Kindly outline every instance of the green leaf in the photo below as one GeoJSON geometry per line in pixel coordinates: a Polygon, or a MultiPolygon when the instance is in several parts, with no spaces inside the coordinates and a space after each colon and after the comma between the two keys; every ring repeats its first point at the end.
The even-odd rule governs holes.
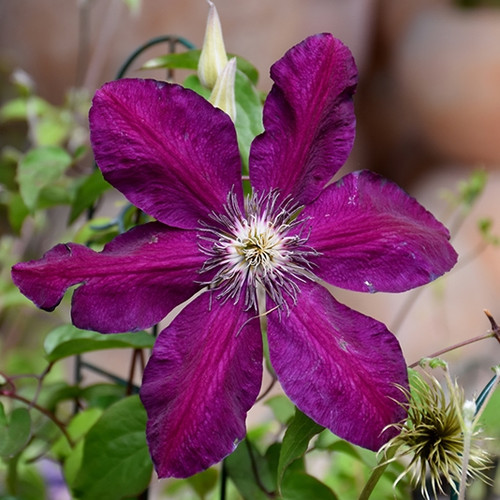
{"type": "Polygon", "coordinates": [[[44,343],[44,347],[46,354],[46,358],[50,363],[66,357],[91,351],[116,348],[151,348],[154,343],[154,337],[143,331],[133,333],[115,334],[103,334],[91,331],[83,330],[78,329],[72,325],[63,325],[50,332],[47,336],[44,343]]]}
{"type": "Polygon", "coordinates": [[[66,483],[70,489],[74,484],[80,470],[83,458],[84,448],[84,441],[80,439],[76,444],[73,449],[69,449],[67,456],[63,459],[63,473],[66,483]]]}
{"type": "Polygon", "coordinates": [[[167,54],[157,57],[146,62],[142,67],[142,69],[184,69],[197,70],[198,62],[200,56],[201,50],[196,49],[183,52],[167,54]]]}
{"type": "Polygon", "coordinates": [[[82,213],[93,205],[103,193],[111,187],[110,184],[105,181],[100,170],[96,168],[92,173],[92,174],[85,178],[83,182],[78,187],[76,190],[76,195],[71,210],[69,218],[69,223],[74,222],[82,213]]]}
{"type": "Polygon", "coordinates": [[[20,194],[16,193],[11,193],[8,199],[8,215],[9,223],[14,233],[19,235],[24,221],[29,214],[29,210],[23,200],[20,194]]]}
{"type": "Polygon", "coordinates": [[[124,387],[115,384],[99,383],[87,387],[83,389],[79,397],[87,402],[88,406],[104,409],[108,408],[112,404],[123,398],[124,394],[124,387]]]}
{"type": "Polygon", "coordinates": [[[91,409],[87,409],[75,416],[68,426],[68,432],[77,444],[70,452],[65,459],[63,466],[63,471],[67,484],[71,487],[74,483],[77,476],[80,470],[83,458],[84,450],[84,440],[82,439],[98,420],[102,414],[102,411],[98,409],[93,408],[91,409]]]}
{"type": "Polygon", "coordinates": [[[2,403],[0,401],[0,427],[6,426],[8,425],[8,421],[7,417],[5,413],[5,409],[2,403]]]}
{"type": "Polygon", "coordinates": [[[209,469],[188,478],[186,480],[194,491],[195,491],[200,498],[204,499],[209,492],[214,489],[217,483],[218,475],[218,471],[214,468],[209,468],[209,469]]]}
{"type": "Polygon", "coordinates": [[[203,97],[208,100],[210,96],[211,91],[202,85],[197,75],[189,75],[183,82],[183,86],[194,91],[203,97]]]}
{"type": "Polygon", "coordinates": [[[286,424],[294,417],[295,413],[295,408],[293,404],[287,396],[281,395],[277,395],[265,401],[265,405],[270,407],[276,419],[282,424],[286,424]]]}
{"type": "Polygon", "coordinates": [[[76,497],[82,500],[93,500],[99,498],[113,500],[138,494],[146,489],[151,479],[152,465],[146,442],[145,431],[147,416],[138,396],[131,396],[120,401],[108,408],[87,434],[84,441],[83,460],[73,488],[76,497]]]}
{"type": "Polygon", "coordinates": [[[236,127],[238,143],[244,168],[243,173],[248,175],[248,162],[250,147],[253,140],[256,136],[263,132],[262,117],[262,111],[263,107],[258,93],[254,86],[247,76],[240,71],[237,70],[235,80],[236,118],[235,128],[236,127]]]}
{"type": "Polygon", "coordinates": [[[73,151],[73,157],[74,161],[78,161],[84,158],[84,157],[87,153],[89,150],[88,146],[85,144],[83,144],[79,146],[73,151]]]}
{"type": "MultiPolygon", "coordinates": [[[[198,66],[198,61],[202,50],[196,49],[178,53],[168,54],[154,58],[146,62],[142,68],[143,69],[160,69],[164,68],[169,69],[187,69],[196,71],[198,66]]],[[[258,71],[250,62],[240,57],[233,54],[228,54],[228,60],[235,56],[237,60],[237,69],[244,73],[255,86],[258,81],[258,71]]]]}
{"type": "Polygon", "coordinates": [[[314,477],[304,473],[288,470],[284,475],[281,487],[282,496],[283,500],[302,500],[306,499],[323,500],[337,500],[337,497],[333,491],[326,485],[314,477]]]}
{"type": "Polygon", "coordinates": [[[69,385],[68,383],[60,381],[50,385],[45,385],[44,390],[42,394],[43,398],[43,406],[49,410],[52,411],[56,409],[57,405],[64,401],[71,400],[79,397],[82,389],[76,385],[69,385]]]}
{"type": "Polygon", "coordinates": [[[331,452],[335,452],[347,454],[361,461],[363,458],[359,452],[360,448],[340,438],[327,429],[324,429],[318,436],[314,448],[318,450],[326,450],[331,452]]]}
{"type": "Polygon", "coordinates": [[[43,188],[47,187],[59,180],[62,175],[71,164],[72,160],[71,156],[64,150],[56,146],[45,146],[30,150],[21,160],[19,164],[17,176],[17,181],[20,187],[20,193],[24,202],[32,214],[35,211],[40,194],[43,188]]]}
{"type": "Polygon", "coordinates": [[[487,173],[483,170],[475,170],[469,177],[468,179],[459,183],[459,188],[460,200],[464,205],[466,209],[470,209],[481,195],[483,193],[487,180],[487,173]]]}
{"type": "Polygon", "coordinates": [[[321,432],[324,428],[317,424],[304,414],[300,410],[296,409],[296,413],[287,430],[285,433],[282,444],[278,467],[278,484],[281,484],[285,472],[292,462],[304,455],[307,450],[308,444],[312,437],[321,432]]]}
{"type": "Polygon", "coordinates": [[[22,460],[16,461],[15,457],[9,463],[9,472],[5,482],[10,490],[15,492],[15,496],[0,496],[0,500],[38,500],[48,498],[44,480],[41,476],[36,464],[25,464],[22,460]]]}
{"type": "Polygon", "coordinates": [[[17,191],[18,187],[15,180],[17,167],[17,160],[11,155],[3,151],[0,157],[0,184],[6,187],[10,191],[17,191]]]}
{"type": "Polygon", "coordinates": [[[370,494],[369,499],[387,499],[402,500],[410,497],[407,487],[407,481],[404,477],[398,484],[398,489],[393,487],[394,479],[404,470],[404,466],[396,463],[391,463],[387,467],[377,468],[378,462],[376,452],[356,447],[359,453],[359,459],[350,453],[337,453],[332,458],[330,470],[324,480],[337,494],[341,499],[348,499],[369,498],[363,495],[370,494]],[[374,481],[369,492],[363,490],[370,481],[374,481]],[[399,494],[405,489],[404,495],[399,494]]]}
{"type": "Polygon", "coordinates": [[[237,69],[246,75],[253,85],[257,85],[259,76],[258,71],[249,61],[239,56],[236,56],[232,54],[228,54],[228,60],[235,56],[237,60],[237,69]]]}
{"type": "MultiPolygon", "coordinates": [[[[487,402],[486,406],[482,411],[480,418],[480,426],[483,431],[483,435],[488,436],[491,440],[491,444],[489,443],[489,448],[493,449],[497,455],[500,454],[500,427],[498,424],[498,417],[500,410],[500,388],[497,386],[487,402]]],[[[484,402],[483,398],[480,402],[482,407],[484,402]]]]}
{"type": "Polygon", "coordinates": [[[227,473],[245,500],[269,500],[269,495],[264,492],[262,488],[263,487],[270,492],[274,490],[274,481],[267,461],[249,441],[245,440],[240,443],[236,449],[226,460],[227,473]]]}
{"type": "Polygon", "coordinates": [[[29,441],[31,434],[31,418],[28,410],[24,408],[16,408],[11,413],[8,425],[4,425],[0,426],[0,456],[5,458],[12,457],[21,451],[29,441]]]}
{"type": "Polygon", "coordinates": [[[36,96],[32,96],[27,98],[25,97],[15,98],[5,103],[0,109],[0,122],[20,120],[28,120],[28,113],[35,116],[40,116],[46,113],[53,111],[53,107],[46,101],[36,96]]]}
{"type": "MultiPolygon", "coordinates": [[[[69,435],[75,443],[81,440],[97,421],[103,413],[99,408],[88,408],[77,413],[68,424],[67,431],[69,435]]],[[[71,455],[73,451],[70,447],[68,442],[64,436],[61,436],[54,444],[51,449],[52,453],[56,456],[58,460],[62,460],[71,455]]]]}
{"type": "Polygon", "coordinates": [[[76,444],[73,448],[70,448],[65,438],[61,437],[54,445],[51,450],[52,453],[58,460],[63,462],[63,473],[67,484],[71,487],[74,483],[77,476],[80,470],[83,457],[84,447],[84,442],[83,438],[94,425],[102,415],[102,410],[94,408],[90,408],[77,413],[70,422],[67,429],[68,433],[76,444]]]}
{"type": "Polygon", "coordinates": [[[82,226],[74,236],[72,240],[76,243],[84,244],[94,249],[101,250],[103,246],[119,234],[119,231],[117,221],[104,217],[98,217],[90,220],[84,224],[82,226]]]}
{"type": "MultiPolygon", "coordinates": [[[[238,143],[242,161],[244,175],[248,175],[248,162],[250,147],[253,139],[263,131],[262,118],[262,105],[259,94],[249,79],[240,71],[237,70],[235,80],[236,120],[235,125],[238,143]]],[[[183,86],[196,92],[203,97],[208,100],[210,96],[210,91],[203,86],[196,75],[191,75],[183,81],[183,86]]]]}
{"type": "Polygon", "coordinates": [[[63,177],[59,180],[59,184],[54,184],[49,186],[45,186],[41,189],[37,205],[37,209],[44,209],[58,205],[66,205],[71,204],[74,194],[68,185],[68,179],[63,177]]]}
{"type": "Polygon", "coordinates": [[[48,113],[40,117],[33,128],[36,144],[40,146],[62,146],[68,137],[72,126],[71,117],[65,110],[56,110],[52,113],[48,113]]]}
{"type": "Polygon", "coordinates": [[[26,99],[22,98],[16,98],[6,102],[0,109],[0,121],[2,122],[20,120],[26,120],[27,116],[27,103],[26,99]]]}
{"type": "Polygon", "coordinates": [[[478,227],[482,237],[483,237],[484,241],[495,246],[500,245],[500,237],[493,234],[492,229],[494,225],[492,218],[482,218],[477,221],[478,227]]]}
{"type": "Polygon", "coordinates": [[[139,13],[141,6],[141,0],[124,0],[124,2],[127,6],[129,8],[130,12],[132,15],[136,15],[139,13]]]}
{"type": "Polygon", "coordinates": [[[89,408],[82,411],[75,415],[68,425],[68,432],[72,439],[77,441],[86,435],[88,432],[95,424],[102,415],[102,410],[95,408],[89,408]]]}

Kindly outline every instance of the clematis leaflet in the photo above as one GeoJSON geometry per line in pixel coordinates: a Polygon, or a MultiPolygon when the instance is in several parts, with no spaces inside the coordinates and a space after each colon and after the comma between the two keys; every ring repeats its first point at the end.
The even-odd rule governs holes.
{"type": "Polygon", "coordinates": [[[255,138],[250,151],[249,168],[253,194],[245,200],[241,178],[241,162],[234,125],[229,116],[193,92],[177,85],[149,80],[129,79],[105,84],[95,95],[90,113],[91,141],[96,160],[105,178],[131,202],[157,221],[131,229],[105,246],[101,253],[73,243],[55,246],[39,260],[17,264],[11,272],[15,285],[38,306],[51,311],[59,304],[67,288],[80,283],[72,298],[72,320],[76,326],[106,333],[144,329],[156,324],[176,306],[195,296],[160,334],[145,371],[140,395],[148,414],[147,439],[159,477],[185,477],[201,471],[227,456],[245,435],[245,418],[260,392],[263,354],[261,319],[265,316],[270,360],[285,393],[301,411],[342,438],[372,450],[377,450],[397,432],[390,425],[405,418],[406,365],[398,342],[385,325],[336,301],[324,284],[365,292],[400,292],[428,283],[450,269],[457,261],[446,228],[398,186],[369,171],[353,172],[329,184],[350,154],[355,134],[353,102],[357,73],[351,53],[340,41],[327,33],[312,36],[292,48],[270,68],[274,84],[263,109],[264,132],[255,138]]]}

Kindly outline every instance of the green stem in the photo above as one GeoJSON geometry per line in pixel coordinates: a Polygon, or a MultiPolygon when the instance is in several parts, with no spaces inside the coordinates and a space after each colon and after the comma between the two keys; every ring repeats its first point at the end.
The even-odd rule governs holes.
{"type": "Polygon", "coordinates": [[[473,431],[474,430],[470,429],[464,432],[464,444],[462,464],[462,468],[459,487],[459,491],[458,500],[465,500],[465,494],[467,486],[467,476],[470,454],[470,450],[471,440],[473,431]]]}
{"type": "Polygon", "coordinates": [[[384,461],[375,467],[372,472],[367,482],[358,499],[359,500],[368,500],[378,482],[384,473],[389,464],[396,453],[397,447],[390,447],[384,455],[384,461]]]}
{"type": "Polygon", "coordinates": [[[265,494],[270,498],[276,497],[275,492],[268,490],[262,482],[260,476],[256,461],[253,452],[251,444],[247,436],[245,439],[245,443],[250,460],[252,471],[257,485],[262,491],[265,494]]]}
{"type": "Polygon", "coordinates": [[[222,462],[222,467],[220,481],[220,500],[226,500],[226,488],[228,476],[227,471],[226,459],[225,458],[222,462]]]}
{"type": "Polygon", "coordinates": [[[465,492],[467,487],[466,483],[471,441],[474,429],[478,422],[481,416],[497,386],[500,380],[500,369],[495,369],[496,374],[486,385],[476,400],[476,412],[472,423],[469,430],[467,427],[464,431],[464,446],[462,466],[462,470],[458,492],[458,495],[453,489],[450,495],[450,500],[465,500],[465,492]]]}
{"type": "Polygon", "coordinates": [[[7,470],[6,481],[7,491],[16,498],[18,491],[17,492],[18,479],[18,472],[17,468],[19,460],[20,454],[17,454],[8,461],[7,470]]]}

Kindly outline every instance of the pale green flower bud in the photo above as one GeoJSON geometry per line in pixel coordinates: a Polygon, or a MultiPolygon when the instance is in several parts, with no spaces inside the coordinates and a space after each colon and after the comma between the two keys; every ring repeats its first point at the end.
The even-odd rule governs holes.
{"type": "Polygon", "coordinates": [[[198,64],[198,76],[202,84],[207,88],[211,89],[215,86],[217,79],[227,65],[228,61],[225,49],[220,21],[216,8],[213,2],[207,0],[209,4],[209,10],[204,40],[198,64]]]}
{"type": "Polygon", "coordinates": [[[465,429],[463,430],[466,432],[471,432],[474,427],[474,419],[476,412],[476,406],[475,402],[470,400],[466,400],[463,405],[462,410],[464,422],[465,429]]]}
{"type": "Polygon", "coordinates": [[[227,64],[219,76],[212,91],[209,101],[216,107],[223,110],[225,112],[230,116],[234,123],[236,119],[235,82],[236,68],[236,58],[232,58],[227,64]]]}

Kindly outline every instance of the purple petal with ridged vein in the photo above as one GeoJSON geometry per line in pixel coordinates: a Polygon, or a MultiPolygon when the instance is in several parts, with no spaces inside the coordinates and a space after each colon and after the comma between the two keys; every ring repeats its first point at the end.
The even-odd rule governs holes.
{"type": "Polygon", "coordinates": [[[406,364],[397,340],[382,323],[355,311],[336,301],[327,290],[317,284],[309,282],[302,285],[302,292],[288,316],[283,314],[280,321],[278,314],[273,311],[268,317],[268,336],[271,362],[285,392],[298,408],[319,424],[328,428],[338,436],[360,446],[377,451],[395,432],[392,428],[383,432],[385,426],[403,420],[407,413],[398,402],[405,403],[404,394],[395,384],[408,388],[406,364]]]}
{"type": "Polygon", "coordinates": [[[449,232],[427,210],[395,184],[369,171],[363,171],[349,174],[327,188],[315,202],[304,209],[302,216],[309,219],[311,231],[308,244],[321,254],[313,258],[315,274],[329,283],[347,289],[366,292],[401,292],[432,281],[452,268],[457,259],[457,254],[449,243],[449,232]]]}
{"type": "Polygon", "coordinates": [[[237,441],[245,436],[245,415],[255,401],[260,389],[262,370],[262,345],[258,319],[249,319],[255,314],[244,310],[229,301],[222,305],[207,292],[188,305],[159,336],[144,374],[140,395],[148,414],[147,435],[149,449],[159,477],[186,477],[201,471],[221,460],[235,449],[237,441]]]}
{"type": "Polygon", "coordinates": [[[201,287],[194,281],[200,278],[198,272],[205,258],[198,249],[195,232],[169,228],[159,223],[149,223],[132,229],[107,244],[100,254],[82,245],[71,243],[57,245],[45,254],[42,259],[18,264],[12,268],[12,279],[21,292],[42,309],[53,310],[60,302],[68,287],[83,283],[73,294],[72,305],[72,322],[79,328],[99,331],[104,333],[132,331],[150,327],[164,318],[172,308],[191,297],[201,287]]]}
{"type": "Polygon", "coordinates": [[[266,101],[263,113],[264,133],[256,138],[252,144],[250,156],[250,178],[256,191],[265,192],[271,188],[280,189],[283,197],[290,195],[300,204],[307,204],[316,198],[324,186],[345,162],[351,150],[355,134],[355,119],[352,99],[357,79],[357,71],[350,50],[329,34],[320,34],[308,38],[288,51],[271,69],[271,76],[275,83],[266,101]]]}
{"type": "Polygon", "coordinates": [[[165,224],[188,229],[198,227],[198,221],[206,219],[211,210],[221,214],[229,192],[232,188],[242,206],[241,163],[234,125],[229,117],[192,91],[176,85],[152,80],[126,79],[108,83],[96,92],[89,115],[92,146],[97,163],[107,181],[122,192],[133,204],[165,224]]]}

